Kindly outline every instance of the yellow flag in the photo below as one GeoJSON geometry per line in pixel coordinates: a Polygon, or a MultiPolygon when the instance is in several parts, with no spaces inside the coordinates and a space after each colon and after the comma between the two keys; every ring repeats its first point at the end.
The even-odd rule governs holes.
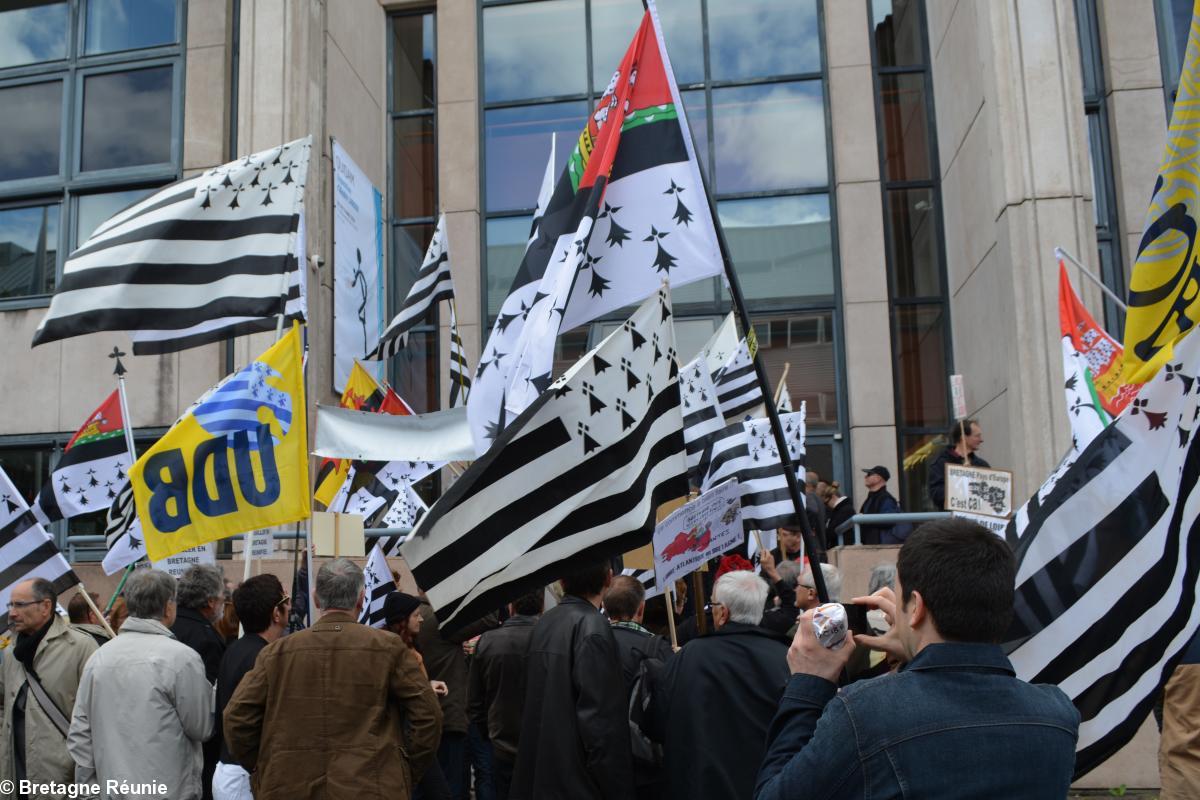
{"type": "Polygon", "coordinates": [[[197,545],[247,531],[301,520],[310,516],[305,398],[299,326],[294,325],[292,330],[250,365],[242,369],[189,411],[128,470],[148,556],[156,561],[197,545]]]}
{"type": "Polygon", "coordinates": [[[1197,260],[1197,230],[1200,217],[1200,85],[1200,0],[1195,3],[1177,98],[1173,109],[1166,146],[1131,277],[1125,330],[1122,378],[1129,384],[1147,383],[1164,363],[1171,359],[1174,345],[1200,321],[1200,264],[1197,260]]]}
{"type": "MultiPolygon", "coordinates": [[[[372,375],[368,372],[355,360],[340,401],[340,407],[364,411],[379,411],[387,395],[372,375]]],[[[318,467],[314,498],[327,507],[342,486],[346,479],[352,462],[348,459],[325,459],[318,467]]]]}

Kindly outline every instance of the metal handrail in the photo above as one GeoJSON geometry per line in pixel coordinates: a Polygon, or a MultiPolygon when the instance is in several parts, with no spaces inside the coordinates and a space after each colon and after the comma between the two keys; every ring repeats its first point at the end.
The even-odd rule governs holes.
{"type": "Polygon", "coordinates": [[[839,536],[853,525],[854,531],[853,545],[861,544],[860,524],[879,524],[913,522],[924,522],[953,516],[951,512],[945,511],[933,511],[931,512],[910,512],[871,514],[855,514],[840,525],[835,530],[835,534],[839,536]]]}
{"type": "MultiPolygon", "coordinates": [[[[82,547],[90,545],[106,545],[106,536],[99,534],[76,534],[67,536],[67,559],[72,563],[76,561],[76,546],[82,547]]],[[[401,528],[370,528],[364,529],[365,538],[372,539],[395,535],[404,535],[410,533],[412,529],[407,527],[401,528]]],[[[274,540],[293,540],[304,538],[305,534],[295,531],[275,531],[271,533],[274,540]]],[[[221,539],[244,539],[247,535],[243,533],[229,536],[221,539]]]]}

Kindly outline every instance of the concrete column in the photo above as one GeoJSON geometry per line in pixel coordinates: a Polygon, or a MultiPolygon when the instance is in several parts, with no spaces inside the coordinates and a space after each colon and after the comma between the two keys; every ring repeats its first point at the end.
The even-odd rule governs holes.
{"type": "MultiPolygon", "coordinates": [[[[1016,497],[1025,498],[1036,488],[1069,447],[1069,426],[1064,408],[1057,308],[1057,274],[1053,247],[1064,246],[1089,264],[1097,262],[1076,21],[1071,0],[1044,2],[1009,0],[991,3],[930,3],[930,22],[955,361],[966,382],[969,408],[981,421],[985,434],[984,455],[996,466],[1014,470],[1016,497]]],[[[1085,289],[1085,300],[1098,304],[1085,289]]]]}
{"type": "Polygon", "coordinates": [[[892,493],[898,492],[898,466],[886,259],[869,25],[866,3],[826,0],[824,10],[837,210],[843,321],[851,445],[851,485],[843,489],[853,495],[856,508],[865,498],[865,489],[858,480],[860,469],[879,464],[887,466],[893,475],[892,493]]]}

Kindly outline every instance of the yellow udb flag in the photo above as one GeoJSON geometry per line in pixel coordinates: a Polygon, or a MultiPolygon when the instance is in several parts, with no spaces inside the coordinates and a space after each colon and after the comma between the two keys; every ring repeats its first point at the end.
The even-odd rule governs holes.
{"type": "Polygon", "coordinates": [[[158,560],[197,545],[247,531],[296,521],[310,517],[305,394],[303,382],[300,328],[294,325],[291,331],[250,365],[240,370],[194,406],[128,470],[149,559],[158,560]]]}
{"type": "Polygon", "coordinates": [[[1195,3],[1178,93],[1171,118],[1165,150],[1131,276],[1124,340],[1123,379],[1128,384],[1146,383],[1172,357],[1174,344],[1200,321],[1200,269],[1197,234],[1200,217],[1200,86],[1196,85],[1200,74],[1200,0],[1195,3]]]}

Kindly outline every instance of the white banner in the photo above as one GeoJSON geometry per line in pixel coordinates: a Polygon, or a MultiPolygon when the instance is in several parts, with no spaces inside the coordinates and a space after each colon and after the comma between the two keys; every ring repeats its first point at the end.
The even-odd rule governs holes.
{"type": "Polygon", "coordinates": [[[260,529],[248,533],[247,536],[248,547],[251,558],[259,559],[268,558],[272,556],[274,552],[274,541],[272,529],[260,529]]]}
{"type": "Polygon", "coordinates": [[[736,479],[731,479],[707,491],[670,514],[657,525],[653,537],[654,565],[657,586],[670,586],[676,578],[689,574],[706,561],[739,545],[744,537],[741,513],[739,484],[736,479]]]}
{"type": "MultiPolygon", "coordinates": [[[[382,196],[336,140],[333,144],[333,178],[334,340],[334,390],[340,393],[344,388],[355,359],[360,359],[375,346],[386,325],[386,287],[384,278],[382,196]]],[[[378,380],[384,379],[385,362],[364,362],[362,366],[378,380]]]]}
{"type": "Polygon", "coordinates": [[[339,407],[318,405],[316,430],[312,454],[329,458],[346,458],[369,461],[421,461],[438,462],[473,459],[475,454],[465,406],[422,414],[397,415],[362,412],[339,407]]]}
{"type": "Polygon", "coordinates": [[[202,564],[216,565],[215,541],[208,543],[180,552],[159,561],[152,562],[153,568],[165,571],[178,579],[193,565],[202,564]]]}

